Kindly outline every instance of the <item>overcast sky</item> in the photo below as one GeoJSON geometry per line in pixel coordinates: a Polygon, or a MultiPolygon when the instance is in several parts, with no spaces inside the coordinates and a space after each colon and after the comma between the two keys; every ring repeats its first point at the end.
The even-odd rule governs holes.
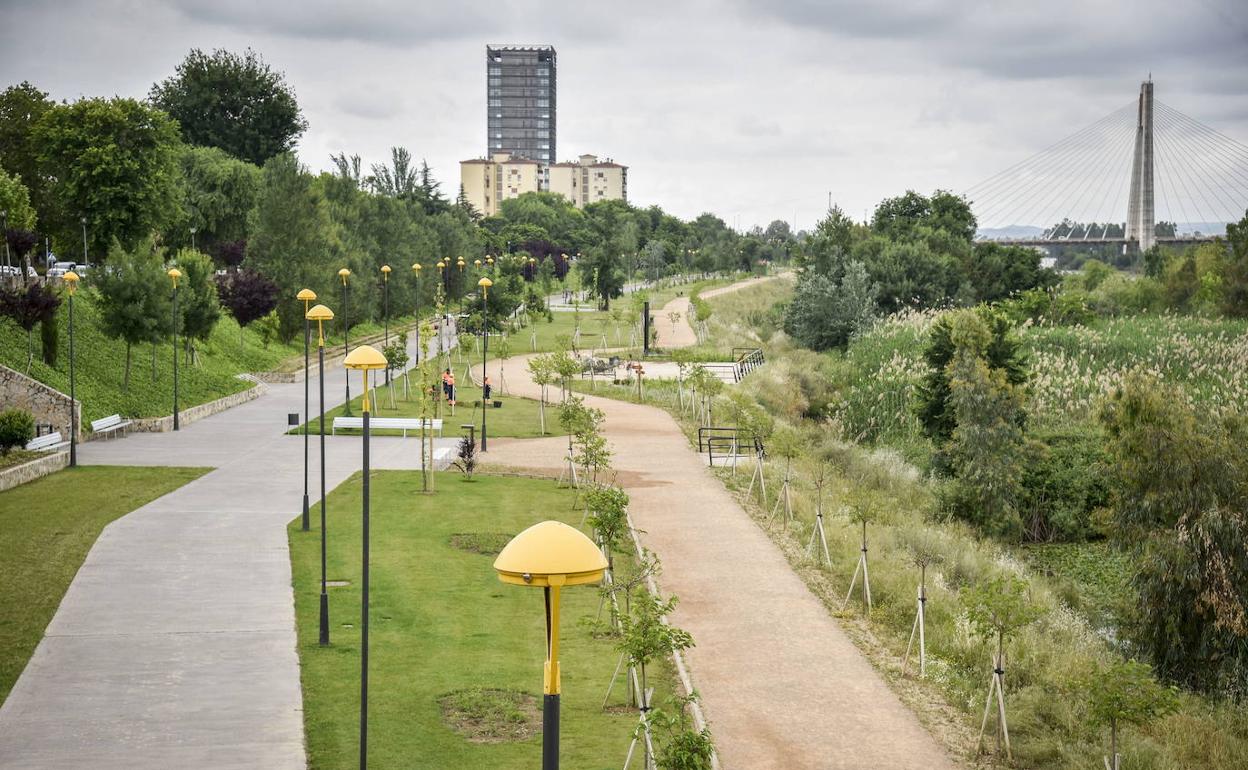
{"type": "Polygon", "coordinates": [[[393,144],[426,158],[451,194],[458,188],[458,161],[484,154],[486,132],[484,47],[487,43],[552,44],[558,51],[558,149],[564,159],[587,151],[629,165],[629,199],[689,217],[708,210],[743,228],[780,218],[809,229],[831,198],[857,218],[883,197],[909,189],[962,191],[1130,102],[1151,70],[1160,100],[1248,145],[1248,16],[1241,0],[764,0],[594,2],[363,0],[347,3],[292,0],[0,0],[0,85],[28,80],[60,100],[95,95],[144,97],[153,83],[170,75],[190,48],[254,48],[292,84],[311,127],[298,146],[302,161],[314,170],[328,168],[330,152],[358,153],[368,162],[382,161],[393,144]]]}

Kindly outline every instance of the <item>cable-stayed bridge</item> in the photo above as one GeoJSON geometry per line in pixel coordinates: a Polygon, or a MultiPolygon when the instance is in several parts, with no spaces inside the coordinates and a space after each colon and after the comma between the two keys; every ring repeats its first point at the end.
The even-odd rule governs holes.
{"type": "Polygon", "coordinates": [[[1224,232],[1225,223],[1241,220],[1248,208],[1248,147],[1154,98],[1154,85],[1151,79],[1141,84],[1139,98],[1036,154],[964,191],[979,222],[979,239],[1003,243],[1040,246],[1121,244],[1124,250],[1146,250],[1156,244],[1184,244],[1208,240],[1224,232]]]}

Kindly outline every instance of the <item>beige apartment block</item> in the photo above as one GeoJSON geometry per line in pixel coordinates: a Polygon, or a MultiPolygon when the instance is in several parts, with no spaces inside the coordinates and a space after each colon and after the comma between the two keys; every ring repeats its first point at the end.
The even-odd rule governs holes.
{"type": "Polygon", "coordinates": [[[548,191],[561,194],[580,208],[598,201],[615,199],[627,201],[627,167],[608,159],[600,162],[595,155],[588,154],[580,156],[576,162],[556,163],[549,167],[548,191]]]}
{"type": "Polygon", "coordinates": [[[488,160],[484,158],[461,161],[461,184],[466,200],[484,216],[492,216],[499,213],[501,202],[528,192],[535,192],[542,189],[543,169],[537,161],[503,152],[492,154],[488,160]]]}

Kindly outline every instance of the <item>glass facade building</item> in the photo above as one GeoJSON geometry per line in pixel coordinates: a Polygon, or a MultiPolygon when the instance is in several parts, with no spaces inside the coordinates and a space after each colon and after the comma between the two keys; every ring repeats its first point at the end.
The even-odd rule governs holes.
{"type": "Polygon", "coordinates": [[[545,166],[556,160],[556,52],[552,46],[487,46],[487,157],[495,153],[504,152],[536,161],[545,166]]]}

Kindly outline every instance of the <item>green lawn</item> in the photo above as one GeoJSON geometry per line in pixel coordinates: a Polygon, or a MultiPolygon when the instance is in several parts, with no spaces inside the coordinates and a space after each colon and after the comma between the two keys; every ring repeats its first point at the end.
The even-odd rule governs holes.
{"type": "Polygon", "coordinates": [[[0,702],[7,696],[44,633],[67,588],[102,529],[112,521],[205,474],[206,468],[82,466],[62,471],[0,493],[0,549],[5,565],[0,571],[0,702]]]}
{"type": "MultiPolygon", "coordinates": [[[[503,407],[489,409],[487,420],[490,437],[532,438],[540,436],[539,404],[536,400],[509,396],[499,396],[496,388],[492,401],[501,401],[503,407]]],[[[479,388],[470,384],[465,388],[462,368],[456,365],[459,400],[453,416],[446,404],[441,404],[441,413],[436,416],[444,420],[443,436],[448,437],[465,433],[459,426],[471,423],[480,427],[482,414],[480,407],[481,393],[479,388]]],[[[417,400],[404,400],[404,384],[402,378],[398,378],[394,399],[395,408],[391,409],[390,386],[382,386],[376,389],[376,399],[372,406],[372,417],[420,417],[420,409],[417,400]]],[[[548,436],[557,422],[557,413],[555,407],[547,403],[546,412],[548,436]]],[[[343,414],[343,407],[339,406],[327,411],[326,423],[327,431],[331,428],[333,418],[343,414]]],[[[362,409],[362,397],[356,396],[351,403],[351,415],[359,416],[362,409]]],[[[319,417],[308,422],[305,427],[314,434],[318,432],[319,417]]],[[[373,435],[402,435],[398,430],[376,430],[373,435]]],[[[291,433],[297,433],[301,430],[296,428],[291,433]]],[[[408,437],[415,435],[409,431],[408,437]]]]}
{"type": "MultiPolygon", "coordinates": [[[[97,307],[90,290],[82,290],[75,299],[76,396],[83,403],[82,418],[85,423],[116,413],[129,417],[159,417],[172,411],[172,371],[170,343],[136,345],[131,352],[131,375],[128,389],[123,389],[126,349],[124,342],[108,338],[101,332],[97,307]]],[[[179,361],[179,400],[183,409],[250,388],[252,383],[236,378],[236,374],[302,367],[302,338],[285,345],[276,340],[266,347],[250,326],[240,335],[238,325],[224,312],[210,339],[197,344],[199,363],[192,365],[179,361]]],[[[69,393],[68,303],[63,301],[58,311],[59,330],[58,359],[55,368],[42,361],[39,328],[34,333],[34,361],[29,376],[63,392],[69,393]]],[[[0,363],[20,372],[26,372],[27,334],[10,319],[0,317],[0,363]]],[[[369,323],[351,327],[352,340],[381,331],[381,325],[369,323]]],[[[341,337],[336,327],[327,331],[327,344],[334,350],[341,350],[341,337]]],[[[395,319],[391,322],[392,331],[407,319],[395,319]]]]}
{"type": "MultiPolygon", "coordinates": [[[[540,763],[541,736],[491,743],[469,741],[445,725],[439,701],[446,695],[480,687],[520,691],[540,698],[545,642],[542,591],[501,584],[492,568],[493,554],[469,552],[451,544],[454,536],[498,533],[496,538],[467,537],[455,540],[500,541],[545,518],[557,518],[576,526],[581,518],[568,490],[558,489],[552,480],[479,476],[470,483],[457,473],[437,473],[435,496],[420,493],[420,474],[386,470],[374,474],[371,487],[370,764],[378,768],[534,768],[540,763]]],[[[357,474],[329,495],[328,579],[350,581],[348,586],[330,588],[331,647],[318,646],[319,532],[300,533],[297,519],[289,526],[310,768],[352,767],[358,752],[360,573],[360,478],[357,474]]],[[[621,766],[638,715],[623,709],[604,712],[600,706],[618,655],[611,639],[595,639],[582,620],[595,617],[599,596],[593,587],[578,587],[565,591],[560,649],[563,673],[562,752],[565,768],[612,768],[621,766]]],[[[670,665],[650,679],[663,699],[670,691],[670,665]]],[[[629,560],[617,555],[616,570],[627,570],[629,560]]],[[[619,685],[612,702],[623,702],[619,685]]]]}

